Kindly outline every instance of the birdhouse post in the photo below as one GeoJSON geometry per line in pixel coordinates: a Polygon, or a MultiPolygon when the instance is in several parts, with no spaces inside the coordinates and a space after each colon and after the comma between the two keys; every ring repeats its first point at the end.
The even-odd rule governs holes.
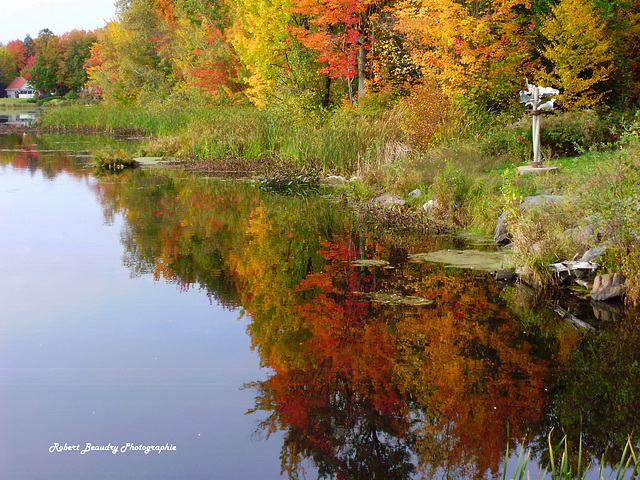
{"type": "Polygon", "coordinates": [[[532,132],[533,156],[532,167],[540,167],[542,163],[540,145],[540,116],[546,111],[552,111],[554,106],[555,98],[550,99],[542,102],[546,97],[550,97],[559,94],[559,90],[553,88],[536,86],[531,84],[526,80],[526,90],[519,91],[520,102],[529,107],[528,113],[532,118],[532,132]]]}

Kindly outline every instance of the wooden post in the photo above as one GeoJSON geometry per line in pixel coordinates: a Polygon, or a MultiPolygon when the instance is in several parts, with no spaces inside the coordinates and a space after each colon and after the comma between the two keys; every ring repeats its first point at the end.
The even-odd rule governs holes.
{"type": "Polygon", "coordinates": [[[533,157],[533,166],[538,166],[541,164],[540,145],[540,116],[537,110],[539,103],[539,88],[536,86],[534,86],[533,91],[534,109],[533,107],[532,126],[533,157]]]}

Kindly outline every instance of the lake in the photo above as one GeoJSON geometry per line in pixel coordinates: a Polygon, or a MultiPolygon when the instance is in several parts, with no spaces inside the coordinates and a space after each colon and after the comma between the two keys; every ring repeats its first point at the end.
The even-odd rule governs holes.
{"type": "Polygon", "coordinates": [[[348,207],[324,191],[308,196],[272,194],[247,181],[200,177],[174,168],[157,167],[132,170],[117,175],[97,174],[89,164],[94,150],[136,150],[133,143],[98,137],[0,134],[0,442],[0,479],[260,479],[329,477],[350,479],[501,478],[508,443],[510,472],[524,444],[531,449],[531,477],[548,457],[548,434],[556,445],[566,433],[574,466],[581,433],[584,458],[597,462],[606,451],[605,467],[619,460],[629,433],[638,431],[640,399],[640,322],[619,305],[599,304],[566,292],[543,296],[525,286],[498,284],[491,272],[502,258],[490,243],[472,239],[421,234],[393,235],[367,227],[348,207]],[[584,329],[559,312],[569,312],[593,328],[584,329]]]}

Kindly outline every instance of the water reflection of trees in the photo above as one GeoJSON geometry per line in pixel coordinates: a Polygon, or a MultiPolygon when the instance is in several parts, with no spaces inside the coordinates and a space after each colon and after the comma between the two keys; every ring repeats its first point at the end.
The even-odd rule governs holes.
{"type": "Polygon", "coordinates": [[[132,148],[131,142],[127,144],[109,137],[91,137],[76,135],[64,135],[17,133],[0,134],[0,165],[10,165],[15,169],[28,171],[33,175],[40,171],[44,178],[52,179],[63,173],[78,178],[83,178],[91,175],[91,170],[86,168],[90,151],[100,148],[107,149],[132,148]]]}
{"type": "MultiPolygon", "coordinates": [[[[446,270],[433,265],[407,262],[410,246],[356,232],[344,211],[317,199],[279,198],[261,194],[247,185],[136,172],[101,183],[98,190],[107,216],[121,212],[127,221],[123,236],[126,262],[134,273],[147,273],[177,283],[182,289],[199,285],[224,305],[241,308],[251,317],[248,332],[264,366],[272,368],[270,379],[252,385],[257,393],[255,410],[268,413],[262,427],[266,433],[283,431],[282,467],[294,478],[304,460],[312,460],[321,474],[341,478],[404,478],[440,475],[462,478],[496,475],[504,458],[508,424],[511,445],[526,438],[542,454],[551,427],[578,440],[581,422],[587,455],[597,458],[608,447],[610,453],[623,446],[627,434],[637,427],[636,413],[640,397],[638,371],[638,325],[630,318],[602,323],[600,332],[585,333],[551,315],[549,309],[529,299],[526,309],[513,291],[499,290],[491,277],[478,273],[446,270]],[[391,267],[353,264],[361,258],[385,259],[391,267]],[[415,305],[379,299],[421,298],[415,305]]],[[[427,249],[433,241],[427,238],[417,249],[427,249]]]]}
{"type": "Polygon", "coordinates": [[[427,475],[446,472],[449,477],[481,477],[487,472],[497,475],[507,441],[505,424],[510,423],[512,437],[519,438],[539,421],[545,401],[546,361],[531,356],[528,342],[496,301],[498,292],[489,278],[470,274],[448,275],[440,268],[406,265],[387,272],[350,265],[359,252],[348,249],[353,243],[348,237],[335,239],[324,246],[323,255],[328,262],[321,271],[310,273],[295,289],[299,300],[293,308],[298,317],[299,341],[296,354],[282,354],[277,347],[279,341],[264,334],[281,330],[260,325],[282,321],[274,317],[255,318],[250,330],[263,359],[276,373],[260,386],[257,408],[271,412],[264,428],[285,431],[286,468],[292,471],[299,456],[313,458],[322,472],[344,478],[407,478],[413,469],[427,475]],[[412,308],[364,302],[360,293],[375,290],[430,299],[433,303],[412,308]],[[361,452],[378,452],[369,458],[380,470],[361,460],[349,462],[361,452]]]}

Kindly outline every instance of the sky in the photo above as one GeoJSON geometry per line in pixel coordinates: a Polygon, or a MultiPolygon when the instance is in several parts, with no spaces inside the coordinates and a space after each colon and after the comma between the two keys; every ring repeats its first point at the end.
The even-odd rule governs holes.
{"type": "Polygon", "coordinates": [[[47,28],[57,35],[73,30],[93,30],[102,27],[115,16],[114,0],[0,0],[0,43],[6,44],[10,41],[18,39],[23,40],[28,33],[33,38],[37,37],[40,30],[47,28]]]}

